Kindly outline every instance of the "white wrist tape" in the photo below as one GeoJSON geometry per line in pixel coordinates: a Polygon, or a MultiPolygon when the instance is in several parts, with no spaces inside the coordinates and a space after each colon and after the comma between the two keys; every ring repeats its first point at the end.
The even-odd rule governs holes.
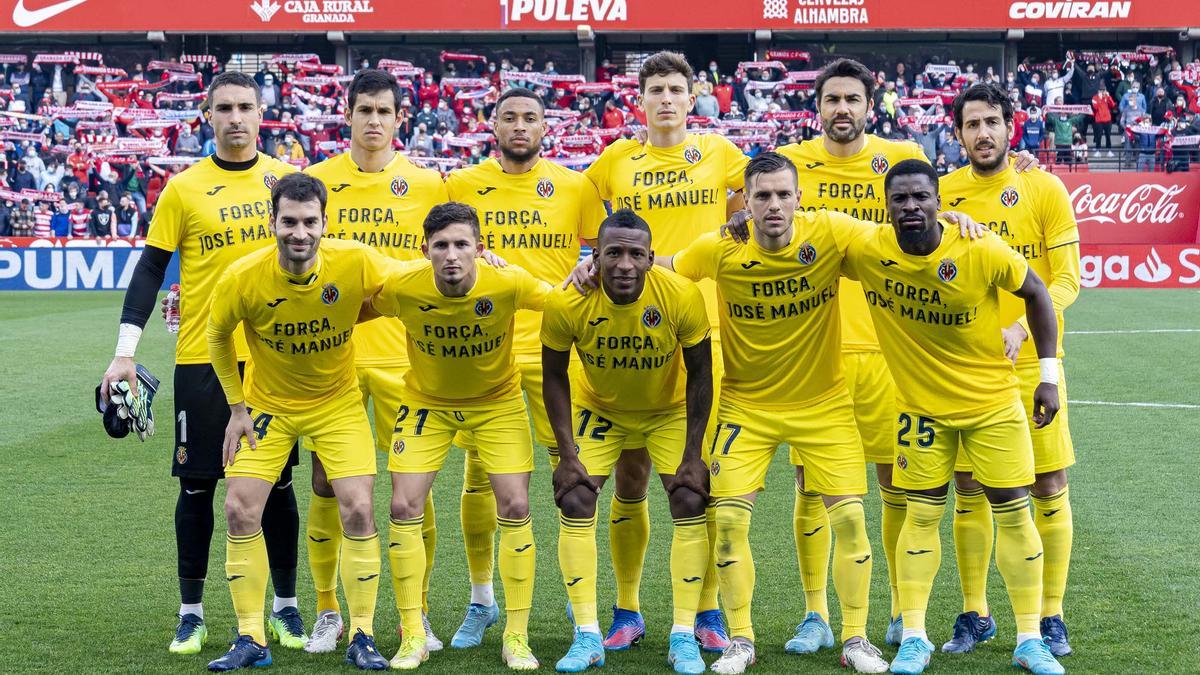
{"type": "Polygon", "coordinates": [[[143,329],[134,325],[125,323],[121,323],[119,327],[118,340],[115,353],[115,356],[133,358],[142,333],[143,329]]]}
{"type": "Polygon", "coordinates": [[[1041,382],[1055,385],[1059,385],[1059,366],[1057,358],[1039,358],[1039,365],[1041,377],[1041,382]]]}

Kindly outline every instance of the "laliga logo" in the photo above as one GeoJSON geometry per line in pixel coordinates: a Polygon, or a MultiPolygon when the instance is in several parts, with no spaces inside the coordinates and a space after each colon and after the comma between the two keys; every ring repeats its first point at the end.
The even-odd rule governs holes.
{"type": "Polygon", "coordinates": [[[1112,224],[1118,221],[1139,224],[1156,223],[1169,223],[1183,216],[1176,198],[1186,190],[1185,186],[1172,185],[1144,184],[1127,193],[1093,193],[1091,185],[1085,184],[1078,187],[1071,193],[1070,198],[1077,217],[1077,223],[1092,222],[1112,224]]]}
{"type": "Polygon", "coordinates": [[[1163,262],[1156,249],[1152,247],[1144,262],[1137,265],[1134,270],[1134,274],[1136,278],[1144,282],[1151,283],[1160,283],[1168,278],[1171,274],[1172,270],[1167,264],[1163,262]]]}
{"type": "Polygon", "coordinates": [[[625,21],[628,15],[626,0],[500,0],[508,20],[515,22],[531,19],[538,22],[557,21],[572,21],[576,22],[597,21],[625,21]]]}

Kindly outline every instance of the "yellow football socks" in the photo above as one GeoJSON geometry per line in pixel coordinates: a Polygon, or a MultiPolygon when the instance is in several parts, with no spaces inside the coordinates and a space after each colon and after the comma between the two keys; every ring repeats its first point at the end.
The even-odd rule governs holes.
{"type": "Polygon", "coordinates": [[[712,510],[716,515],[716,541],[715,550],[720,553],[715,563],[720,579],[721,596],[729,626],[731,638],[741,637],[753,642],[755,638],[752,623],[751,607],[756,578],[755,569],[749,538],[754,503],[738,497],[716,498],[712,510]]]}
{"type": "Polygon", "coordinates": [[[1045,498],[1032,497],[1034,508],[1034,522],[1040,536],[1045,553],[1044,563],[1041,617],[1063,615],[1063,599],[1067,582],[1073,539],[1073,523],[1068,488],[1064,487],[1060,492],[1045,498]]]}
{"type": "Polygon", "coordinates": [[[567,594],[577,626],[598,625],[596,590],[597,558],[596,529],[596,516],[586,519],[572,519],[560,514],[560,527],[558,543],[558,558],[567,594]]]}
{"type": "Polygon", "coordinates": [[[388,552],[397,608],[400,615],[402,632],[406,635],[424,635],[421,613],[422,607],[422,577],[426,560],[422,535],[423,517],[419,516],[411,519],[401,520],[391,519],[389,527],[389,539],[388,552]]]}
{"type": "Polygon", "coordinates": [[[491,584],[493,580],[494,543],[496,531],[496,504],[492,487],[482,463],[475,452],[467,450],[464,466],[464,483],[460,503],[460,520],[471,583],[477,585],[491,584]]]}
{"type": "Polygon", "coordinates": [[[609,536],[612,562],[617,589],[617,607],[632,611],[640,611],[639,591],[645,556],[649,541],[649,510],[645,495],[635,499],[626,499],[614,494],[610,507],[609,536]]]}
{"type": "Polygon", "coordinates": [[[373,625],[381,563],[380,543],[378,532],[365,536],[344,535],[341,541],[341,552],[342,564],[341,575],[350,617],[349,635],[353,635],[360,628],[368,635],[373,635],[373,625]]]}
{"type": "Polygon", "coordinates": [[[900,615],[897,575],[896,543],[906,515],[907,501],[905,492],[902,490],[880,486],[880,493],[882,505],[881,524],[882,543],[888,567],[888,574],[891,593],[891,601],[890,618],[894,619],[900,615]]]}
{"type": "Polygon", "coordinates": [[[907,516],[897,541],[898,583],[905,632],[911,630],[924,631],[926,610],[933,581],[940,566],[941,558],[941,544],[939,528],[944,512],[947,498],[908,493],[907,498],[907,516]]]}
{"type": "Polygon", "coordinates": [[[829,566],[831,538],[828,516],[821,495],[814,493],[804,492],[797,486],[794,506],[793,523],[798,562],[805,596],[806,612],[817,612],[827,623],[829,619],[826,590],[829,566]]]}
{"type": "Polygon", "coordinates": [[[694,626],[695,619],[706,574],[710,566],[711,549],[708,538],[706,514],[690,517],[674,518],[670,560],[673,606],[673,623],[677,626],[694,626]]]}
{"type": "Polygon", "coordinates": [[[529,614],[532,604],[536,562],[536,549],[530,518],[527,514],[523,519],[511,520],[497,517],[500,534],[499,571],[504,588],[506,617],[505,634],[527,635],[529,614]]]}
{"type": "Polygon", "coordinates": [[[434,507],[432,489],[427,495],[424,511],[424,516],[422,530],[422,536],[424,547],[425,566],[422,581],[422,610],[428,613],[428,595],[431,576],[433,569],[437,543],[436,512],[434,507]]]}
{"type": "Polygon", "coordinates": [[[718,595],[719,587],[719,580],[715,563],[715,552],[714,548],[716,539],[716,517],[714,509],[710,507],[706,511],[706,518],[707,538],[710,548],[710,558],[701,591],[697,612],[711,611],[719,609],[718,595]]]}
{"type": "Polygon", "coordinates": [[[267,646],[264,622],[264,606],[269,570],[265,541],[261,529],[253,534],[244,536],[227,535],[227,555],[225,567],[233,605],[238,621],[238,634],[251,636],[259,645],[267,646]]]}
{"type": "Polygon", "coordinates": [[[336,497],[323,497],[313,493],[310,500],[306,528],[307,549],[313,581],[317,596],[317,612],[330,611],[341,612],[337,596],[337,584],[340,548],[343,531],[336,497]]]}
{"type": "Polygon", "coordinates": [[[840,501],[828,508],[828,516],[834,538],[832,562],[832,576],[842,612],[842,642],[856,636],[865,638],[872,567],[872,553],[866,529],[865,514],[861,498],[848,498],[840,501]]]}
{"type": "Polygon", "coordinates": [[[994,531],[991,507],[982,488],[966,491],[956,488],[953,527],[955,549],[963,598],[963,612],[976,612],[981,616],[989,616],[986,590],[988,573],[994,542],[994,531]]]}
{"type": "Polygon", "coordinates": [[[1004,580],[1011,602],[1016,621],[1017,634],[1038,634],[1042,595],[1043,566],[1044,562],[1042,544],[1029,510],[1029,496],[991,506],[998,529],[996,540],[996,556],[997,566],[1004,580]]]}

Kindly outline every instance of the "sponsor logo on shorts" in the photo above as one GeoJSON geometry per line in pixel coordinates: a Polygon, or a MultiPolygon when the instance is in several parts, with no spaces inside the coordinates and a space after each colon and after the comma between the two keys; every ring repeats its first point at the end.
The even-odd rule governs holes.
{"type": "Polygon", "coordinates": [[[878,175],[883,175],[889,170],[890,164],[886,156],[881,153],[876,153],[871,160],[870,166],[873,172],[878,175]]]}
{"type": "Polygon", "coordinates": [[[1016,205],[1019,200],[1019,193],[1012,187],[1008,187],[1000,194],[1000,201],[1003,206],[1010,208],[1016,205]]]}
{"type": "Polygon", "coordinates": [[[400,176],[395,176],[391,182],[390,189],[393,195],[397,197],[403,197],[409,192],[409,185],[406,180],[400,176]]]}
{"type": "Polygon", "coordinates": [[[340,296],[340,292],[334,283],[328,283],[323,286],[321,297],[321,299],[324,304],[331,305],[337,301],[340,296]]]}
{"type": "Polygon", "coordinates": [[[684,159],[691,164],[697,164],[702,158],[702,153],[695,145],[690,145],[685,148],[683,155],[684,159]]]}
{"type": "Polygon", "coordinates": [[[799,249],[797,256],[799,263],[806,265],[810,265],[816,261],[817,257],[817,252],[814,246],[809,242],[805,242],[799,249]]]}
{"type": "Polygon", "coordinates": [[[645,326],[652,329],[658,327],[662,321],[662,316],[660,311],[654,306],[648,306],[644,311],[642,318],[642,321],[645,326]]]}
{"type": "Polygon", "coordinates": [[[553,196],[555,189],[553,182],[548,178],[543,177],[538,182],[536,186],[536,194],[543,199],[548,199],[553,196]]]}
{"type": "Polygon", "coordinates": [[[947,283],[952,282],[956,277],[958,273],[957,267],[954,260],[948,258],[942,260],[939,265],[937,271],[938,278],[947,283]]]}
{"type": "Polygon", "coordinates": [[[477,316],[482,317],[488,317],[494,310],[494,305],[490,298],[485,297],[478,300],[475,305],[474,310],[477,316]]]}

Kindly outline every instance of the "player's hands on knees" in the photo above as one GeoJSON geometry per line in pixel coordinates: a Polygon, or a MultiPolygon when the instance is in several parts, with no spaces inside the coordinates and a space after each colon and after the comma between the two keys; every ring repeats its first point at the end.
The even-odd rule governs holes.
{"type": "Polygon", "coordinates": [[[1021,173],[1041,167],[1041,163],[1035,155],[1027,150],[1023,150],[1015,153],[1010,152],[1010,158],[1013,163],[1013,168],[1016,173],[1021,173]]]}
{"type": "Polygon", "coordinates": [[[1059,389],[1057,384],[1041,382],[1035,390],[1033,400],[1034,411],[1032,417],[1036,428],[1042,428],[1050,424],[1060,409],[1059,389]]]}
{"type": "Polygon", "coordinates": [[[1006,357],[1015,364],[1024,341],[1028,339],[1028,334],[1019,322],[1015,322],[1011,326],[1002,329],[1002,333],[1006,357]]]}
{"type": "Polygon", "coordinates": [[[747,243],[750,236],[748,224],[751,217],[750,211],[742,209],[734,212],[730,217],[729,221],[720,228],[720,236],[723,238],[727,236],[732,238],[739,243],[747,243]]]}
{"type": "Polygon", "coordinates": [[[708,468],[704,461],[697,457],[693,459],[685,459],[681,462],[668,486],[668,492],[673,493],[676,489],[686,488],[700,495],[707,501],[709,494],[709,473],[708,468]]]}
{"type": "Polygon", "coordinates": [[[481,256],[489,266],[497,268],[503,268],[508,266],[508,261],[491,250],[485,248],[482,253],[481,256]]]}
{"type": "Polygon", "coordinates": [[[561,507],[561,501],[568,493],[578,487],[583,486],[595,493],[599,492],[581,461],[576,457],[567,458],[560,455],[560,461],[553,474],[554,499],[557,506],[561,507]]]}
{"type": "Polygon", "coordinates": [[[251,449],[256,449],[256,438],[252,420],[244,403],[239,403],[230,406],[231,412],[230,418],[226,428],[223,444],[223,466],[229,466],[234,463],[236,454],[241,446],[242,439],[245,438],[251,449]]]}
{"type": "Polygon", "coordinates": [[[939,214],[939,218],[942,218],[951,223],[959,226],[961,236],[974,240],[985,236],[988,231],[987,226],[977,222],[967,214],[957,211],[946,211],[939,214]]]}
{"type": "Polygon", "coordinates": [[[111,390],[113,385],[121,381],[128,382],[131,396],[138,396],[138,385],[135,362],[132,358],[117,356],[112,361],[103,376],[100,388],[102,400],[106,405],[110,403],[111,390]]]}
{"type": "Polygon", "coordinates": [[[581,295],[586,295],[592,290],[598,287],[597,280],[598,268],[593,257],[589,256],[577,264],[562,285],[563,290],[573,285],[581,295]]]}

